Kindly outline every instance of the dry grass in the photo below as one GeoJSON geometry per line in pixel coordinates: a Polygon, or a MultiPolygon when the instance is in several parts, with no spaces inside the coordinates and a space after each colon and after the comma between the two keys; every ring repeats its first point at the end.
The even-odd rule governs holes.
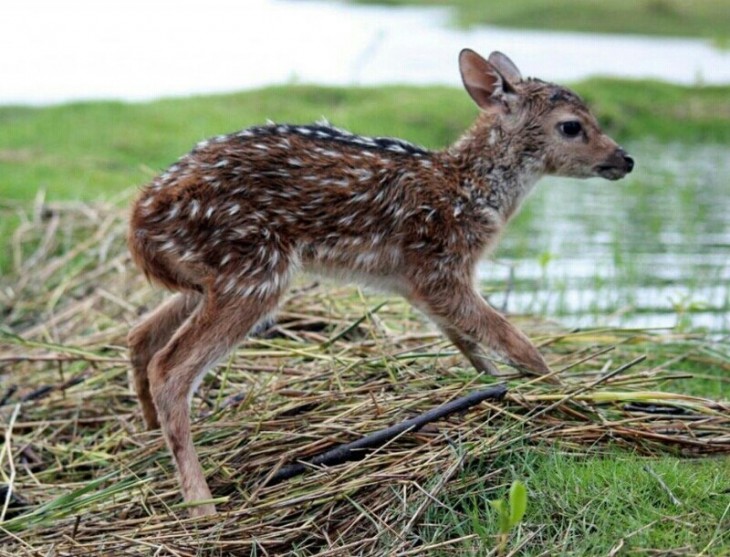
{"type": "Polygon", "coordinates": [[[535,381],[511,381],[506,401],[482,404],[468,412],[433,424],[416,434],[405,434],[357,462],[312,472],[267,488],[265,478],[284,464],[388,426],[495,381],[475,373],[423,319],[398,300],[362,295],[356,290],[302,283],[283,306],[277,324],[243,345],[234,356],[210,374],[193,401],[196,443],[221,513],[213,520],[190,521],[180,502],[173,471],[159,432],[145,432],[130,384],[124,338],[131,322],[162,297],[131,267],[124,247],[125,221],[115,205],[45,204],[40,200],[29,215],[17,206],[0,207],[2,219],[15,212],[23,221],[10,241],[15,270],[0,283],[0,418],[6,441],[0,452],[0,472],[5,489],[0,495],[0,555],[270,555],[288,550],[303,555],[423,555],[463,543],[463,538],[428,541],[419,536],[419,521],[442,494],[471,489],[458,472],[470,459],[488,460],[519,447],[557,443],[572,449],[599,451],[609,444],[645,454],[713,455],[730,453],[730,412],[726,403],[666,392],[667,381],[679,375],[667,369],[678,359],[695,357],[730,370],[728,359],[709,351],[705,339],[633,330],[566,331],[549,323],[516,319],[543,348],[553,369],[563,370],[564,385],[558,388],[535,381]],[[646,357],[648,347],[669,343],[684,348],[646,357]]]}

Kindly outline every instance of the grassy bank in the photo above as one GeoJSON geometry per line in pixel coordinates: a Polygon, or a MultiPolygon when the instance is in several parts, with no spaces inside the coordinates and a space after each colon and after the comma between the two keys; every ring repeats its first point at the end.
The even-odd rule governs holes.
{"type": "MultiPolygon", "coordinates": [[[[41,108],[0,107],[0,197],[7,199],[32,199],[39,188],[45,189],[51,199],[97,199],[144,182],[204,138],[270,120],[285,122],[309,122],[325,117],[337,125],[360,133],[403,137],[436,149],[450,143],[473,121],[477,111],[464,91],[440,87],[331,88],[291,86],[270,88],[246,93],[169,100],[140,104],[102,102],[80,103],[41,108]]],[[[623,142],[651,137],[663,141],[730,143],[730,86],[685,87],[653,82],[594,79],[574,86],[587,100],[608,132],[623,142]]]]}
{"type": "Polygon", "coordinates": [[[480,0],[357,0],[363,3],[372,3],[392,5],[449,6],[455,7],[459,24],[463,25],[486,24],[518,28],[526,28],[550,30],[692,37],[703,37],[717,39],[724,45],[730,36],[730,11],[725,0],[694,0],[690,2],[682,0],[616,0],[609,2],[597,0],[495,0],[488,2],[480,0]]]}

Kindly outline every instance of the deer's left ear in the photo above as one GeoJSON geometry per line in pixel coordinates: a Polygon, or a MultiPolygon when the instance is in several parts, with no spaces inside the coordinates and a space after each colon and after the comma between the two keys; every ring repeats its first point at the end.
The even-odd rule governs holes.
{"type": "Polygon", "coordinates": [[[491,54],[489,62],[471,49],[463,49],[459,56],[459,64],[462,80],[467,91],[480,108],[487,111],[506,111],[510,99],[508,97],[516,94],[516,89],[510,79],[516,77],[518,83],[521,77],[516,67],[505,55],[496,52],[491,54]]]}

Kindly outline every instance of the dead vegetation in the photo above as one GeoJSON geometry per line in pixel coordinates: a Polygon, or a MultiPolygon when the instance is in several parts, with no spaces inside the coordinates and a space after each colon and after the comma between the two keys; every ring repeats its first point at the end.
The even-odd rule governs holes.
{"type": "MultiPolygon", "coordinates": [[[[544,351],[552,369],[561,370],[562,387],[531,380],[511,381],[504,401],[485,401],[465,412],[431,423],[416,433],[403,433],[355,462],[312,468],[298,477],[267,485],[267,479],[281,467],[387,427],[496,382],[494,378],[476,374],[423,319],[398,300],[304,282],[291,293],[278,318],[207,377],[193,403],[195,441],[221,514],[212,520],[191,521],[182,507],[169,456],[159,432],[145,432],[130,382],[124,339],[131,321],[162,297],[131,267],[124,244],[124,215],[115,205],[38,202],[33,213],[6,204],[0,217],[20,219],[10,243],[13,269],[0,282],[0,421],[5,440],[0,451],[0,555],[271,555],[289,551],[303,555],[419,555],[445,551],[465,538],[428,541],[418,535],[423,514],[445,494],[471,489],[473,480],[458,473],[467,462],[489,462],[506,452],[555,444],[577,451],[601,451],[605,447],[622,447],[644,455],[671,454],[694,456],[730,454],[730,415],[729,404],[670,392],[673,380],[685,375],[672,370],[677,361],[689,360],[730,371],[730,360],[706,338],[638,330],[568,331],[548,323],[515,318],[544,351]]],[[[498,467],[487,481],[502,482],[498,467]]]]}

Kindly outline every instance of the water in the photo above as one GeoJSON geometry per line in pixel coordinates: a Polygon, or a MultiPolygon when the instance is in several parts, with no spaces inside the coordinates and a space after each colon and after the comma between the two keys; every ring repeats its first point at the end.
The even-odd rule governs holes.
{"type": "Polygon", "coordinates": [[[558,318],[563,323],[578,326],[614,325],[649,327],[696,327],[718,332],[730,330],[730,196],[722,194],[730,181],[730,159],[725,146],[662,145],[642,143],[629,146],[638,163],[635,172],[620,182],[550,179],[542,181],[506,233],[495,255],[498,263],[485,262],[480,268],[488,286],[496,290],[490,299],[497,307],[505,304],[505,291],[511,271],[513,288],[507,296],[507,308],[514,311],[539,313],[558,318]],[[509,265],[499,264],[499,260],[509,261],[509,265]]]}
{"type": "Polygon", "coordinates": [[[242,90],[276,83],[301,82],[337,85],[375,85],[389,83],[461,85],[456,65],[457,53],[466,45],[484,53],[501,49],[515,60],[524,73],[559,82],[570,82],[596,74],[637,78],[649,77],[687,84],[730,82],[730,52],[718,50],[703,40],[530,31],[480,27],[464,30],[449,26],[449,11],[442,8],[401,8],[355,5],[332,2],[265,0],[224,0],[157,2],[138,0],[66,0],[6,0],[0,10],[0,103],[44,104],[83,99],[143,100],[161,97],[242,90]]]}

